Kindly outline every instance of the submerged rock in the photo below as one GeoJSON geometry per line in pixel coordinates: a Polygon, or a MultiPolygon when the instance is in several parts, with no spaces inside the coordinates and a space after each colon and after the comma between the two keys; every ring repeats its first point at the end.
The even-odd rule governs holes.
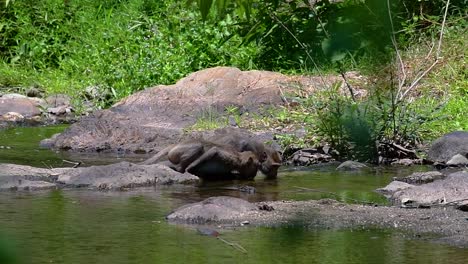
{"type": "Polygon", "coordinates": [[[214,223],[231,222],[234,218],[241,222],[243,221],[238,218],[248,212],[259,210],[257,206],[244,200],[237,198],[225,196],[218,197],[212,197],[203,201],[183,206],[177,209],[166,217],[168,221],[181,223],[202,224],[214,223]]]}
{"type": "Polygon", "coordinates": [[[433,182],[433,181],[442,179],[446,178],[446,176],[438,171],[430,171],[428,172],[416,172],[408,176],[404,177],[394,177],[393,180],[395,181],[399,181],[411,184],[415,184],[418,185],[433,182]]]}
{"type": "Polygon", "coordinates": [[[354,161],[346,161],[342,163],[335,169],[339,170],[346,171],[354,171],[369,168],[368,166],[362,163],[354,161]]]}

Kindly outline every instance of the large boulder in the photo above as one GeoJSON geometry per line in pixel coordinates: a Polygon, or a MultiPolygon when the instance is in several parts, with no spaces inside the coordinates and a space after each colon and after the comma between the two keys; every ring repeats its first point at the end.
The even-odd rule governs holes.
{"type": "Polygon", "coordinates": [[[312,91],[319,86],[326,85],[336,81],[337,77],[325,77],[322,82],[321,77],[290,77],[277,73],[265,71],[248,71],[244,72],[236,68],[226,67],[217,67],[193,73],[173,85],[152,87],[127,97],[107,110],[98,111],[74,124],[47,144],[55,148],[66,149],[81,151],[109,151],[144,152],[157,151],[167,145],[175,143],[185,138],[183,129],[196,123],[197,119],[208,112],[214,114],[224,112],[227,106],[237,106],[242,113],[249,112],[257,112],[266,106],[283,104],[288,99],[283,96],[299,85],[304,89],[312,91]]]}
{"type": "Polygon", "coordinates": [[[244,214],[253,211],[258,211],[257,206],[239,198],[224,196],[217,197],[211,197],[203,201],[183,206],[177,209],[166,217],[170,221],[179,223],[202,224],[217,223],[230,222],[240,217],[244,214]]]}
{"type": "Polygon", "coordinates": [[[468,153],[468,131],[456,131],[445,135],[434,141],[428,153],[429,159],[435,162],[440,162],[445,163],[449,161],[453,157],[458,154],[460,154],[467,157],[468,153]]]}
{"type": "Polygon", "coordinates": [[[143,165],[126,162],[121,162],[109,165],[78,168],[64,168],[46,169],[20,165],[8,164],[0,164],[0,190],[4,189],[13,190],[34,190],[38,189],[63,187],[72,188],[79,188],[84,187],[93,189],[108,190],[118,190],[130,188],[160,185],[181,184],[190,184],[197,183],[199,178],[193,175],[187,173],[181,174],[165,166],[157,164],[151,165],[143,165]]]}

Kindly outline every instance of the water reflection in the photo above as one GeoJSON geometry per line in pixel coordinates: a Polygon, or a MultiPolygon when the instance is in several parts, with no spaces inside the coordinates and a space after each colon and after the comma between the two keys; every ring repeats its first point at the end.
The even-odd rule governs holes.
{"type": "Polygon", "coordinates": [[[167,224],[164,219],[165,213],[187,201],[174,198],[169,190],[161,189],[148,189],[142,192],[110,193],[84,191],[57,191],[32,194],[26,193],[0,193],[0,230],[16,241],[16,252],[21,263],[215,263],[465,263],[468,254],[467,250],[420,241],[406,239],[402,233],[380,230],[351,230],[343,231],[307,229],[297,226],[278,228],[242,228],[220,231],[223,239],[238,243],[247,250],[245,254],[225,244],[213,237],[201,236],[193,229],[185,227],[167,224]]]}
{"type": "MultiPolygon", "coordinates": [[[[428,167],[377,167],[365,172],[337,172],[332,165],[306,168],[283,168],[277,180],[267,180],[259,176],[254,181],[202,183],[198,186],[164,186],[145,188],[127,192],[99,192],[84,190],[75,190],[35,192],[0,192],[0,263],[231,263],[465,263],[468,258],[468,251],[418,240],[409,240],[401,233],[382,230],[350,230],[342,231],[305,229],[301,225],[278,228],[241,228],[221,231],[223,239],[241,244],[249,252],[245,254],[212,237],[200,236],[194,229],[167,224],[164,218],[167,213],[181,205],[202,200],[212,196],[224,195],[238,197],[249,201],[302,200],[332,198],[344,201],[359,200],[382,204],[387,201],[372,190],[388,184],[393,176],[405,176],[414,171],[425,171],[428,167]],[[257,190],[253,194],[239,191],[238,186],[250,185],[257,190]]],[[[0,150],[0,161],[39,166],[61,167],[63,158],[69,158],[68,154],[56,153],[38,148],[38,141],[60,131],[65,127],[25,128],[0,131],[0,146],[10,146],[0,150]]],[[[87,163],[109,163],[133,157],[115,157],[107,155],[87,157],[87,163]]]]}

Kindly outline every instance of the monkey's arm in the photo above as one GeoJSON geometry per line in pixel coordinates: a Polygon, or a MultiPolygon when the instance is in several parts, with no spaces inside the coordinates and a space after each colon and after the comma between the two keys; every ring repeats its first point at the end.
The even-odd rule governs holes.
{"type": "Polygon", "coordinates": [[[193,174],[197,172],[201,168],[205,168],[203,171],[210,174],[221,173],[219,174],[229,172],[237,167],[241,167],[241,162],[238,155],[236,155],[233,153],[222,149],[218,147],[212,147],[202,155],[192,162],[186,169],[186,171],[193,174]],[[205,170],[208,169],[208,171],[205,170]]]}
{"type": "Polygon", "coordinates": [[[140,163],[140,164],[145,165],[149,165],[161,162],[162,161],[167,161],[168,159],[168,154],[170,150],[175,146],[172,145],[170,146],[169,146],[160,151],[152,157],[140,163]]]}

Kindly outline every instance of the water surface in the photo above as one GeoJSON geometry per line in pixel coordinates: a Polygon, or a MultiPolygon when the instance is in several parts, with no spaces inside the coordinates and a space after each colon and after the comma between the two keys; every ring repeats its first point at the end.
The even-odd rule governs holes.
{"type": "MultiPolygon", "coordinates": [[[[340,231],[307,229],[300,226],[277,228],[238,227],[232,230],[219,230],[223,239],[240,244],[248,253],[242,252],[213,237],[200,235],[194,228],[168,224],[164,219],[165,215],[179,206],[217,195],[237,196],[250,201],[281,200],[301,200],[331,198],[349,202],[365,201],[383,204],[387,201],[372,190],[390,183],[392,176],[404,176],[416,170],[427,171],[428,167],[379,167],[366,172],[337,172],[332,166],[306,168],[283,168],[277,180],[268,181],[258,176],[255,181],[206,183],[198,186],[177,186],[146,188],[123,192],[100,192],[81,189],[34,192],[0,192],[0,263],[7,263],[5,256],[12,256],[19,263],[465,263],[468,258],[468,250],[408,238],[403,233],[387,230],[346,230],[340,231]],[[240,193],[235,187],[248,184],[256,188],[256,194],[240,193]]],[[[0,161],[38,166],[63,166],[63,159],[77,157],[38,148],[38,141],[64,129],[60,127],[19,128],[0,131],[0,161]]],[[[114,156],[94,156],[87,158],[83,155],[79,157],[91,163],[107,163],[124,159],[143,159],[142,157],[114,156]]]]}

